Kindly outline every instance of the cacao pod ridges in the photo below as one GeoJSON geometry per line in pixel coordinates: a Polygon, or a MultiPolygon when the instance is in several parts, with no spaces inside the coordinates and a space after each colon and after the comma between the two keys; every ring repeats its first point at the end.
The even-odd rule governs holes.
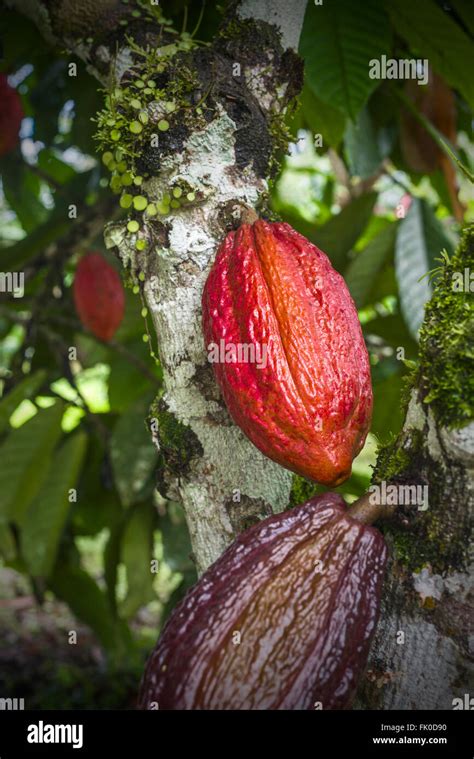
{"type": "Polygon", "coordinates": [[[123,319],[125,307],[125,298],[123,286],[119,275],[100,253],[90,252],[81,258],[76,270],[73,288],[74,300],[77,312],[83,325],[101,340],[110,341],[113,337],[123,319]]]}
{"type": "Polygon", "coordinates": [[[327,492],[296,508],[269,518],[244,532],[205,573],[172,613],[147,664],[141,687],[139,707],[169,710],[312,710],[318,702],[323,710],[350,708],[358,680],[365,666],[378,615],[379,601],[386,558],[385,542],[377,530],[352,519],[339,495],[327,492]]]}
{"type": "Polygon", "coordinates": [[[248,361],[222,361],[213,363],[214,372],[229,411],[234,421],[265,455],[298,474],[332,487],[341,483],[350,475],[353,458],[361,451],[370,425],[372,408],[372,392],[369,360],[356,309],[343,278],[335,271],[326,255],[287,224],[259,221],[252,224],[242,224],[237,231],[228,234],[218,252],[203,292],[203,325],[206,347],[225,341],[226,345],[254,345],[266,350],[266,365],[248,361]]]}

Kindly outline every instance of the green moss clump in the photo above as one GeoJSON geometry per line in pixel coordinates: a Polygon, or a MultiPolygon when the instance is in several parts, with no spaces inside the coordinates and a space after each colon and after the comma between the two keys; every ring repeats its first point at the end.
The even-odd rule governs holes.
{"type": "MultiPolygon", "coordinates": [[[[408,572],[419,572],[427,564],[435,567],[439,558],[437,545],[426,540],[420,541],[420,536],[391,525],[389,532],[391,547],[392,545],[394,559],[400,563],[408,572]]],[[[381,532],[386,532],[383,528],[381,532]]]]}
{"type": "MultiPolygon", "coordinates": [[[[190,51],[201,44],[184,34],[180,35],[169,27],[163,26],[163,42],[170,41],[158,47],[141,47],[131,38],[126,38],[134,60],[133,66],[128,70],[118,86],[112,85],[106,93],[104,108],[96,115],[97,129],[95,136],[102,154],[102,161],[111,173],[110,186],[113,192],[121,196],[119,201],[122,208],[132,208],[141,214],[148,208],[153,209],[151,215],[165,216],[171,211],[165,186],[160,197],[148,198],[142,186],[145,179],[160,170],[162,157],[178,150],[189,128],[202,128],[206,123],[205,113],[193,101],[194,94],[199,86],[198,74],[194,67],[190,51]]],[[[180,202],[186,204],[194,201],[193,188],[188,186],[188,192],[180,202]]]]}
{"type": "Polygon", "coordinates": [[[225,44],[226,49],[236,53],[243,54],[243,58],[251,62],[258,61],[261,55],[261,50],[265,48],[275,49],[282,53],[281,40],[281,36],[277,28],[272,25],[265,22],[252,19],[239,19],[235,17],[225,25],[219,33],[219,37],[225,44]],[[256,39],[258,39],[258,45],[256,45],[256,39]]]}
{"type": "Polygon", "coordinates": [[[152,403],[148,420],[151,426],[156,419],[158,428],[158,436],[162,457],[162,463],[168,471],[176,475],[181,475],[185,473],[192,458],[196,455],[203,455],[202,447],[197,437],[191,429],[179,421],[167,408],[163,399],[157,399],[152,403]]]}
{"type": "Polygon", "coordinates": [[[451,531],[439,512],[421,512],[419,516],[415,517],[410,529],[405,529],[393,522],[385,526],[381,524],[380,528],[392,545],[394,557],[405,569],[411,572],[420,571],[425,565],[429,564],[434,572],[441,574],[450,569],[465,570],[468,562],[469,529],[467,525],[460,536],[456,530],[451,531]]]}
{"type": "Polygon", "coordinates": [[[289,504],[291,508],[302,504],[319,493],[320,489],[318,485],[298,475],[294,475],[290,493],[289,504]]]}
{"type": "Polygon", "coordinates": [[[372,478],[372,483],[375,483],[395,481],[402,476],[406,477],[413,464],[416,453],[421,449],[423,441],[423,433],[419,430],[411,429],[402,434],[404,435],[398,438],[392,435],[388,442],[378,446],[377,451],[377,459],[372,478]]]}
{"type": "Polygon", "coordinates": [[[277,91],[279,82],[285,82],[284,94],[277,98],[258,133],[253,135],[240,124],[239,127],[244,145],[239,145],[239,134],[237,134],[237,152],[248,155],[251,141],[255,139],[255,147],[251,150],[255,155],[268,153],[265,163],[265,176],[274,178],[293,138],[287,122],[288,113],[297,106],[296,97],[303,85],[303,62],[293,50],[283,50],[280,33],[274,25],[260,20],[233,18],[220,32],[216,41],[216,48],[232,61],[243,61],[248,69],[258,68],[263,82],[269,91],[277,91]]]}
{"type": "Polygon", "coordinates": [[[423,401],[431,406],[438,422],[449,428],[463,426],[474,418],[474,293],[469,289],[470,277],[474,272],[474,223],[464,229],[458,248],[450,259],[445,255],[443,264],[438,271],[439,276],[433,297],[427,305],[425,318],[420,334],[420,373],[425,394],[423,401]],[[464,286],[465,273],[469,286],[464,286]]]}
{"type": "Polygon", "coordinates": [[[284,156],[288,154],[288,149],[289,143],[293,140],[293,136],[289,127],[286,121],[286,109],[282,114],[274,115],[270,117],[268,125],[269,133],[272,139],[272,150],[269,165],[269,173],[272,178],[275,178],[281,167],[284,156]]]}

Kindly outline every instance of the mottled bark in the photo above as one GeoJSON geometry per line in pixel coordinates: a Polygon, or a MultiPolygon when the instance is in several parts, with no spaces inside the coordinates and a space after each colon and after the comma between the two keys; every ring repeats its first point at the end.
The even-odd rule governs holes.
{"type": "Polygon", "coordinates": [[[414,390],[403,431],[397,444],[410,456],[410,465],[400,471],[391,483],[428,486],[428,509],[418,511],[416,506],[398,507],[393,524],[387,523],[384,531],[391,553],[382,600],[381,616],[371,651],[366,678],[360,690],[358,707],[376,709],[451,709],[473,689],[474,625],[472,555],[472,521],[474,469],[474,425],[450,433],[436,424],[433,414],[421,401],[419,391],[414,390]]]}

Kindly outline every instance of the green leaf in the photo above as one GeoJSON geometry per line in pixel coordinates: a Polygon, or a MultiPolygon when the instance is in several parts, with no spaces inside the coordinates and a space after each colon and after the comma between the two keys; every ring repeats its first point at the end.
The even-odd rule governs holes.
{"type": "Polygon", "coordinates": [[[104,577],[106,585],[107,595],[110,605],[116,615],[117,612],[117,604],[116,591],[118,571],[118,566],[120,562],[120,549],[124,525],[123,518],[119,523],[114,525],[110,531],[110,535],[104,550],[104,577]]]}
{"type": "Polygon", "coordinates": [[[474,36],[474,7],[471,0],[450,0],[450,4],[455,10],[463,22],[466,26],[470,34],[474,36]]]}
{"type": "MultiPolygon", "coordinates": [[[[150,380],[147,376],[131,363],[129,359],[119,354],[111,352],[108,362],[110,369],[108,388],[109,401],[111,410],[121,413],[145,395],[148,397],[152,388],[150,380]]],[[[127,344],[127,348],[135,357],[141,359],[153,372],[153,363],[150,359],[148,346],[141,339],[127,344]]],[[[159,381],[157,376],[156,385],[159,381]]]]}
{"type": "Polygon", "coordinates": [[[47,374],[45,370],[41,369],[26,377],[8,392],[8,394],[4,395],[0,401],[0,434],[9,427],[9,420],[14,411],[23,400],[28,399],[34,396],[45,381],[47,374]]]}
{"type": "Polygon", "coordinates": [[[372,420],[371,431],[378,437],[380,441],[385,442],[389,437],[391,433],[396,434],[401,430],[403,419],[403,414],[401,408],[402,378],[401,373],[394,373],[378,381],[374,381],[374,404],[372,420]]]}
{"type": "Polygon", "coordinates": [[[308,2],[300,42],[300,53],[304,59],[308,83],[315,95],[325,102],[347,114],[350,118],[354,119],[378,83],[369,77],[369,61],[389,53],[390,45],[390,29],[387,16],[382,4],[377,0],[366,0],[362,3],[357,3],[352,0],[327,0],[321,5],[315,6],[313,2],[308,2]]]}
{"type": "Polygon", "coordinates": [[[2,158],[2,183],[4,194],[9,206],[13,210],[25,232],[29,233],[45,220],[47,212],[40,199],[41,185],[40,179],[35,175],[25,162],[19,160],[15,152],[2,158]]]}
{"type": "Polygon", "coordinates": [[[49,586],[56,596],[68,604],[77,618],[92,628],[105,648],[118,652],[124,652],[124,648],[130,644],[130,637],[126,627],[117,620],[114,616],[105,593],[99,587],[93,579],[81,568],[60,563],[56,567],[54,573],[50,579],[49,586]]]}
{"type": "Polygon", "coordinates": [[[382,269],[376,279],[367,299],[367,303],[378,303],[382,302],[384,298],[391,296],[398,296],[398,284],[396,278],[394,265],[393,261],[389,261],[382,269]]]}
{"type": "Polygon", "coordinates": [[[46,48],[46,44],[38,33],[37,27],[23,15],[5,8],[4,4],[2,8],[2,22],[3,32],[8,29],[8,34],[2,33],[3,43],[2,60],[3,71],[13,71],[20,67],[31,55],[33,49],[38,56],[45,52],[46,48]]]}
{"type": "Polygon", "coordinates": [[[71,180],[76,174],[75,170],[68,164],[61,160],[53,149],[49,148],[45,148],[38,153],[38,167],[44,172],[45,176],[49,177],[56,182],[63,184],[71,180]]]}
{"type": "Polygon", "coordinates": [[[370,474],[364,475],[353,471],[349,479],[345,481],[342,485],[336,488],[335,491],[345,495],[354,495],[358,497],[364,494],[367,490],[370,483],[370,474]]]}
{"type": "Polygon", "coordinates": [[[300,97],[300,103],[303,114],[304,122],[309,129],[315,134],[321,134],[324,146],[328,145],[332,147],[337,148],[342,139],[344,133],[346,122],[346,117],[343,112],[318,98],[306,81],[300,97]]]}
{"type": "MultiPolygon", "coordinates": [[[[85,200],[97,176],[97,172],[93,169],[76,175],[67,185],[67,192],[58,197],[55,206],[47,220],[39,226],[35,226],[27,236],[7,249],[2,251],[2,267],[4,271],[9,270],[14,271],[21,270],[27,260],[41,252],[50,244],[56,242],[62,236],[70,232],[71,222],[67,216],[68,205],[75,202],[80,209],[84,208],[85,200]]],[[[17,161],[12,169],[18,171],[17,161]]],[[[101,200],[103,196],[98,196],[97,203],[101,200]]]]}
{"type": "Polygon", "coordinates": [[[34,576],[47,577],[53,569],[61,537],[70,509],[69,492],[76,484],[83,461],[87,445],[86,433],[78,432],[70,437],[53,456],[49,469],[48,476],[36,498],[32,501],[28,509],[21,534],[22,553],[30,573],[34,576]]]}
{"type": "Polygon", "coordinates": [[[309,239],[327,254],[336,270],[343,271],[348,261],[348,255],[369,222],[377,195],[376,193],[368,193],[357,198],[343,208],[340,212],[321,227],[312,230],[309,239]]]}
{"type": "Polygon", "coordinates": [[[122,521],[123,512],[118,495],[113,485],[113,478],[110,460],[106,455],[104,446],[101,440],[93,436],[87,450],[86,460],[84,464],[78,486],[78,500],[72,518],[73,529],[76,535],[95,535],[106,527],[113,532],[122,521]]]}
{"type": "Polygon", "coordinates": [[[453,252],[453,245],[433,211],[425,200],[414,198],[406,217],[399,223],[395,249],[395,267],[398,284],[401,309],[411,335],[417,340],[419,329],[423,320],[425,303],[431,298],[432,289],[426,275],[440,263],[436,261],[444,247],[449,252],[453,252]]]}
{"type": "Polygon", "coordinates": [[[165,563],[174,571],[184,573],[195,570],[195,566],[191,560],[192,550],[184,512],[183,508],[178,503],[170,503],[168,507],[166,516],[160,517],[159,527],[162,534],[163,546],[163,556],[165,563]]]}
{"type": "Polygon", "coordinates": [[[127,576],[127,595],[120,607],[120,616],[128,619],[134,616],[137,611],[156,597],[153,587],[154,575],[151,570],[151,566],[153,543],[153,527],[156,517],[156,513],[151,503],[141,503],[133,508],[130,518],[123,533],[121,551],[121,559],[126,568],[127,576]]]}
{"type": "Polygon", "coordinates": [[[442,75],[450,85],[461,93],[471,108],[474,108],[474,79],[472,75],[474,68],[474,45],[458,24],[432,0],[418,0],[412,3],[405,0],[388,0],[386,6],[394,28],[409,44],[415,54],[419,54],[428,59],[436,71],[442,75]]]}
{"type": "Polygon", "coordinates": [[[52,452],[62,433],[61,422],[64,408],[62,403],[56,403],[49,408],[40,410],[34,417],[19,428],[12,430],[0,448],[0,460],[2,464],[0,471],[0,523],[11,520],[20,526],[29,505],[40,489],[47,476],[49,463],[52,452]]]}
{"type": "Polygon", "coordinates": [[[396,224],[392,224],[380,232],[377,236],[370,241],[365,248],[358,252],[345,270],[344,277],[357,307],[360,308],[366,304],[375,280],[386,262],[393,252],[396,234],[396,224]]]}
{"type": "Polygon", "coordinates": [[[403,348],[406,356],[412,357],[416,357],[418,352],[418,347],[416,342],[411,336],[401,315],[397,313],[385,316],[380,316],[372,320],[364,325],[364,333],[370,335],[375,335],[383,339],[385,343],[392,347],[395,351],[400,348],[403,348]]]}
{"type": "Polygon", "coordinates": [[[110,452],[115,482],[123,505],[127,507],[137,502],[143,498],[152,473],[157,463],[157,452],[152,442],[150,433],[147,428],[145,423],[149,402],[142,400],[138,403],[133,405],[120,417],[115,426],[110,440],[110,452]]]}
{"type": "Polygon", "coordinates": [[[377,171],[383,159],[383,157],[378,145],[376,132],[367,107],[360,111],[355,122],[349,122],[346,129],[344,141],[350,170],[352,175],[365,179],[374,175],[377,171]]]}
{"type": "Polygon", "coordinates": [[[17,553],[16,548],[15,541],[10,527],[4,524],[0,524],[0,554],[4,560],[8,562],[13,561],[16,557],[17,553]]]}
{"type": "Polygon", "coordinates": [[[29,259],[65,234],[69,231],[71,222],[63,216],[59,218],[55,216],[39,226],[35,227],[26,237],[2,251],[2,269],[15,271],[20,270],[29,259]]]}
{"type": "Polygon", "coordinates": [[[93,137],[97,126],[92,122],[97,113],[103,106],[103,94],[97,86],[96,80],[86,69],[85,64],[78,64],[78,77],[68,77],[67,89],[68,97],[74,100],[74,117],[70,135],[70,139],[73,144],[78,144],[84,152],[94,155],[97,149],[97,144],[93,137]]]}

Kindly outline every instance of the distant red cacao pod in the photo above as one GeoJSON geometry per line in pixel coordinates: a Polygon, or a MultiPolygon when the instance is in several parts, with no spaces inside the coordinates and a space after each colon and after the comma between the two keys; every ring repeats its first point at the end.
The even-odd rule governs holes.
{"type": "Polygon", "coordinates": [[[140,691],[139,708],[147,709],[174,710],[313,710],[318,704],[321,709],[342,709],[350,707],[358,681],[365,666],[379,611],[379,602],[387,553],[383,538],[375,528],[362,524],[351,517],[340,495],[327,493],[285,513],[268,518],[243,533],[206,572],[174,610],[147,664],[140,691]]]}
{"type": "Polygon", "coordinates": [[[203,295],[203,324],[206,346],[210,350],[222,345],[221,355],[210,355],[217,380],[232,418],[258,448],[271,459],[299,474],[329,486],[338,485],[350,475],[352,461],[363,446],[371,422],[372,394],[369,360],[356,309],[343,278],[335,271],[326,255],[287,224],[258,221],[228,234],[220,248],[206,283],[203,295]],[[249,346],[262,358],[265,351],[266,361],[246,361],[242,346],[249,346]],[[241,356],[227,353],[229,346],[240,346],[241,356]]]}
{"type": "Polygon", "coordinates": [[[15,147],[19,138],[19,131],[24,114],[20,96],[15,89],[8,84],[8,80],[6,74],[0,74],[0,156],[4,155],[12,151],[15,147]]]}
{"type": "Polygon", "coordinates": [[[83,325],[99,338],[106,341],[112,339],[123,318],[125,306],[125,298],[123,286],[119,274],[99,253],[90,253],[81,258],[76,271],[73,288],[74,299],[77,312],[83,325]]]}

